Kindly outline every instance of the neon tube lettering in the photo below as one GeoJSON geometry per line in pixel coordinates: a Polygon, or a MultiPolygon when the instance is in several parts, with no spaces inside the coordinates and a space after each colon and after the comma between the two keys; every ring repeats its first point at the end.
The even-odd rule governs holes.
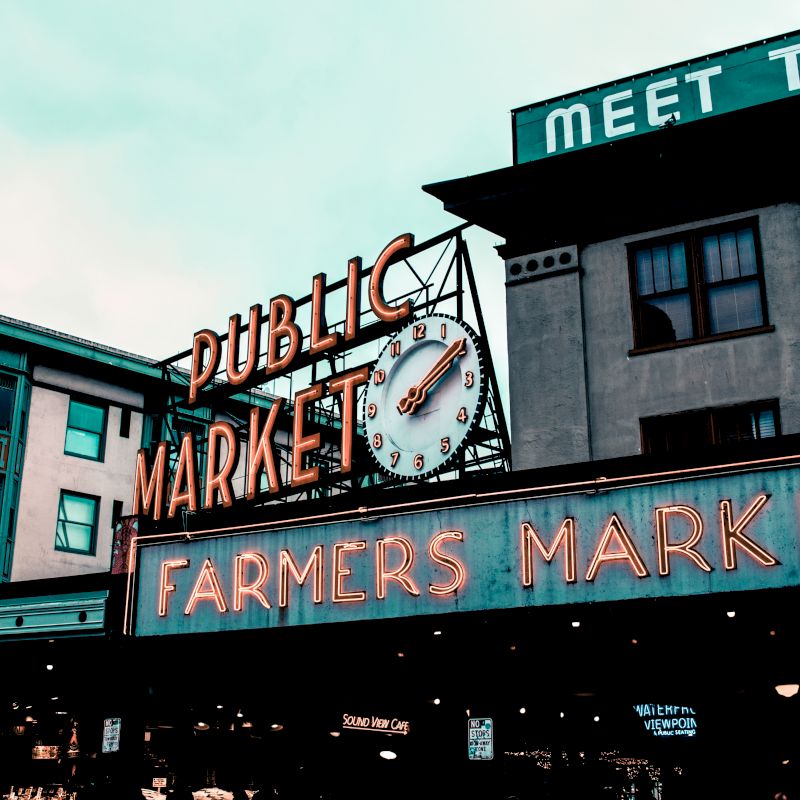
{"type": "Polygon", "coordinates": [[[305,453],[320,448],[321,436],[319,432],[307,436],[303,434],[303,427],[306,403],[318,400],[322,395],[322,384],[316,384],[295,394],[294,407],[292,459],[292,475],[291,486],[298,486],[317,481],[319,476],[319,466],[303,468],[302,463],[305,453]]]}
{"type": "Polygon", "coordinates": [[[293,300],[286,295],[278,295],[270,300],[268,347],[266,373],[270,375],[289,366],[300,346],[302,335],[298,326],[294,321],[295,315],[295,306],[293,300]],[[279,341],[284,338],[288,340],[288,348],[285,354],[281,356],[279,341]]]}
{"type": "Polygon", "coordinates": [[[691,506],[677,505],[676,506],[660,507],[655,508],[658,567],[659,575],[666,576],[670,574],[670,554],[674,553],[687,557],[701,569],[707,572],[711,572],[712,568],[700,553],[693,548],[701,539],[703,535],[703,523],[700,514],[691,506]],[[692,524],[692,532],[686,541],[679,543],[669,543],[668,522],[670,515],[681,515],[687,518],[692,524]]]}
{"type": "Polygon", "coordinates": [[[198,503],[197,494],[197,483],[193,439],[193,434],[189,431],[182,438],[168,512],[168,518],[174,518],[178,506],[187,505],[190,512],[196,512],[198,503]],[[180,491],[181,484],[186,482],[186,491],[180,491]]]}
{"type": "Polygon", "coordinates": [[[256,407],[251,407],[250,416],[247,481],[246,498],[253,501],[258,492],[258,476],[262,466],[266,470],[268,490],[271,494],[280,490],[281,484],[276,466],[272,444],[276,423],[283,404],[283,398],[278,397],[273,399],[265,424],[259,433],[260,415],[260,409],[256,407]]]}
{"type": "Polygon", "coordinates": [[[168,596],[176,591],[176,584],[170,583],[170,574],[172,570],[185,568],[189,566],[190,562],[188,559],[167,560],[161,563],[159,590],[158,615],[162,617],[166,616],[168,612],[168,596]]]}
{"type": "Polygon", "coordinates": [[[367,545],[366,541],[357,541],[353,542],[341,542],[333,544],[332,599],[334,603],[364,601],[367,595],[365,590],[344,591],[344,579],[352,574],[351,568],[344,566],[343,561],[346,553],[354,551],[362,551],[366,549],[367,545]]]}
{"type": "Polygon", "coordinates": [[[203,507],[207,509],[213,508],[216,491],[220,493],[223,507],[228,508],[233,504],[234,498],[230,482],[230,474],[235,471],[239,456],[239,448],[233,428],[229,423],[219,421],[210,425],[209,429],[207,467],[207,481],[205,487],[205,495],[203,507]],[[224,439],[226,446],[225,461],[217,472],[217,460],[221,444],[220,439],[224,439]]]}
{"type": "Polygon", "coordinates": [[[204,329],[194,334],[193,341],[188,401],[190,405],[196,401],[199,389],[211,379],[217,370],[220,358],[219,340],[215,332],[208,329],[204,329]],[[203,367],[204,351],[208,351],[209,357],[207,364],[203,367]]]}
{"type": "Polygon", "coordinates": [[[327,328],[325,316],[325,296],[326,276],[323,272],[313,276],[312,285],[311,318],[311,328],[309,344],[309,353],[313,355],[335,346],[339,339],[339,332],[326,332],[327,328]]]}
{"type": "Polygon", "coordinates": [[[184,611],[185,616],[191,615],[195,609],[196,603],[201,600],[213,600],[219,612],[224,613],[229,610],[216,571],[210,558],[206,558],[199,574],[184,611]]]}
{"type": "Polygon", "coordinates": [[[649,573],[634,544],[617,515],[614,512],[609,520],[587,572],[585,580],[589,583],[595,579],[601,566],[607,563],[619,561],[627,561],[639,578],[648,577],[649,573]],[[622,549],[609,552],[608,549],[611,544],[614,539],[622,549]]]}
{"type": "Polygon", "coordinates": [[[407,576],[413,565],[414,559],[414,550],[410,541],[403,537],[387,537],[376,541],[376,595],[378,599],[386,599],[386,587],[389,580],[393,580],[399,583],[407,593],[413,596],[419,596],[420,592],[411,578],[407,576]],[[386,556],[387,547],[395,547],[401,549],[403,560],[399,566],[391,570],[387,569],[386,556]]]}
{"type": "Polygon", "coordinates": [[[362,260],[357,256],[348,260],[346,302],[345,327],[344,337],[346,341],[351,341],[359,334],[360,327],[361,290],[360,275],[362,260]]]}
{"type": "Polygon", "coordinates": [[[737,547],[747,553],[757,562],[764,566],[774,566],[780,563],[777,559],[744,533],[744,528],[750,523],[766,504],[770,498],[770,494],[759,494],[743,512],[738,521],[733,520],[732,504],[730,500],[720,500],[720,519],[725,570],[732,570],[737,568],[737,547]]]}
{"type": "Polygon", "coordinates": [[[237,555],[235,559],[233,600],[234,611],[239,612],[243,609],[243,596],[248,595],[256,598],[265,609],[270,609],[271,605],[269,599],[262,589],[269,576],[269,565],[266,557],[259,553],[248,552],[237,555]],[[247,583],[245,573],[249,562],[257,565],[258,571],[254,580],[247,583]]]}
{"type": "Polygon", "coordinates": [[[433,562],[444,567],[453,573],[453,578],[450,583],[445,585],[429,584],[429,593],[436,596],[443,596],[458,592],[464,584],[466,579],[466,572],[463,563],[457,559],[442,552],[440,548],[444,542],[451,539],[460,542],[464,542],[464,532],[456,530],[447,530],[439,533],[433,537],[429,544],[428,555],[433,562]]]}
{"type": "Polygon", "coordinates": [[[160,520],[163,509],[164,500],[167,441],[160,441],[157,447],[149,480],[147,476],[146,449],[140,449],[137,454],[136,470],[133,503],[133,515],[148,515],[152,512],[154,520],[160,520]]]}
{"type": "Polygon", "coordinates": [[[521,526],[522,548],[522,564],[523,586],[530,587],[534,582],[533,554],[532,545],[534,543],[547,564],[551,563],[563,543],[564,549],[565,578],[568,583],[576,582],[577,578],[575,519],[567,517],[563,522],[549,549],[545,546],[535,528],[529,522],[522,522],[521,526]]]}
{"type": "Polygon", "coordinates": [[[256,366],[260,347],[260,327],[262,312],[262,304],[254,304],[250,309],[248,325],[248,343],[247,360],[241,372],[238,368],[239,349],[241,330],[241,317],[238,313],[233,315],[229,319],[227,350],[226,373],[229,383],[233,385],[239,385],[247,380],[256,366]]]}
{"type": "Polygon", "coordinates": [[[289,550],[281,549],[279,556],[279,605],[282,609],[289,604],[289,583],[288,578],[290,571],[298,585],[303,585],[313,570],[313,600],[315,604],[323,603],[323,545],[317,545],[313,550],[311,555],[302,572],[298,568],[293,556],[289,550]]]}
{"type": "Polygon", "coordinates": [[[340,449],[340,473],[347,473],[351,471],[352,465],[353,436],[356,404],[355,387],[366,382],[369,378],[369,367],[363,368],[334,379],[329,382],[328,391],[331,395],[341,392],[342,396],[340,417],[342,421],[342,433],[340,449]]]}
{"type": "Polygon", "coordinates": [[[410,301],[407,299],[398,306],[394,307],[387,304],[383,296],[383,283],[385,270],[391,257],[401,250],[413,247],[414,239],[413,234],[404,234],[395,238],[383,249],[370,273],[369,282],[369,301],[373,312],[381,320],[387,322],[394,322],[407,316],[411,310],[410,301]]]}

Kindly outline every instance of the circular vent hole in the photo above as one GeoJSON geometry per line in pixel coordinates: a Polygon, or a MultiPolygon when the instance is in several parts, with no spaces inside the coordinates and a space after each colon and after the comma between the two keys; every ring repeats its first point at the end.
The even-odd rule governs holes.
{"type": "Polygon", "coordinates": [[[533,272],[537,270],[539,266],[539,262],[535,259],[532,259],[527,262],[526,268],[529,272],[533,272]]]}
{"type": "Polygon", "coordinates": [[[515,263],[510,266],[510,273],[513,275],[518,275],[522,272],[522,267],[520,263],[515,263]]]}
{"type": "Polygon", "coordinates": [[[559,262],[563,265],[568,264],[571,260],[571,254],[568,252],[562,252],[559,256],[559,262]]]}
{"type": "Polygon", "coordinates": [[[543,264],[545,268],[549,268],[553,266],[555,262],[553,255],[549,255],[544,258],[543,263],[543,264]]]}

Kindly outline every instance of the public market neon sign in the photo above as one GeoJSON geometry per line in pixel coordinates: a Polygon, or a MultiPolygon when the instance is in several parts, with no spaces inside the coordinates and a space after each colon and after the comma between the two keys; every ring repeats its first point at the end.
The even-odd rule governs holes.
{"type": "MultiPolygon", "coordinates": [[[[193,433],[183,435],[178,450],[174,479],[168,488],[168,442],[160,441],[150,464],[146,449],[139,450],[136,463],[133,514],[159,520],[164,516],[173,519],[182,507],[191,512],[212,508],[218,503],[229,508],[235,500],[231,479],[238,465],[240,450],[233,427],[222,420],[209,425],[204,485],[200,486],[193,433]]],[[[264,318],[261,303],[250,307],[245,346],[241,315],[230,316],[225,351],[225,381],[232,386],[259,383],[293,371],[301,351],[303,334],[297,322],[295,300],[282,293],[270,299],[268,317],[264,318]],[[265,363],[258,363],[263,340],[267,343],[265,363]],[[243,366],[239,354],[246,353],[243,366]]],[[[353,437],[356,427],[356,389],[370,378],[367,366],[296,391],[292,405],[291,486],[297,488],[318,482],[321,474],[318,465],[306,466],[307,458],[322,445],[320,433],[308,434],[304,428],[306,407],[328,395],[341,395],[340,473],[352,472],[353,437]]],[[[360,328],[361,259],[357,257],[348,260],[344,332],[328,331],[325,314],[326,276],[322,272],[312,279],[310,336],[306,354],[313,362],[344,341],[355,347],[358,343],[360,328]]],[[[260,494],[259,482],[264,475],[268,494],[278,493],[282,487],[275,459],[273,444],[284,399],[276,398],[263,417],[260,407],[250,409],[245,498],[252,501],[260,494]]],[[[395,306],[386,301],[382,290],[386,270],[402,251],[413,247],[414,239],[410,233],[396,237],[384,247],[368,274],[368,298],[371,311],[379,322],[395,323],[411,314],[412,306],[408,299],[395,306]]],[[[219,370],[223,349],[220,336],[208,328],[194,333],[187,405],[194,406],[219,370]]]]}

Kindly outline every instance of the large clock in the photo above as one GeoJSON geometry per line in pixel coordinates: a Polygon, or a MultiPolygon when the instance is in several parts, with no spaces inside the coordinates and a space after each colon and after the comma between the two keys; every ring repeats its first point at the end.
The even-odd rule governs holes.
{"type": "Polygon", "coordinates": [[[391,475],[411,480],[427,477],[445,468],[461,452],[484,410],[486,391],[484,370],[478,337],[467,324],[449,315],[432,314],[414,319],[392,337],[381,352],[371,374],[364,401],[364,422],[368,448],[380,467],[391,475]]]}

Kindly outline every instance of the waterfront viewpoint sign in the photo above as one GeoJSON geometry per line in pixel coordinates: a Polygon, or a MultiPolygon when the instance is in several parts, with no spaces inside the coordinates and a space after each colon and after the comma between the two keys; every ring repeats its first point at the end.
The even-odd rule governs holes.
{"type": "Polygon", "coordinates": [[[750,107],[800,94],[800,31],[761,41],[658,70],[622,79],[597,87],[513,110],[514,163],[519,164],[652,131],[665,126],[685,123],[750,107]]]}
{"type": "Polygon", "coordinates": [[[336,515],[213,534],[153,537],[137,540],[138,576],[129,600],[128,629],[142,636],[284,627],[310,624],[408,617],[428,614],[714,593],[800,585],[800,549],[799,544],[800,456],[696,472],[677,472],[472,495],[454,499],[360,509],[361,517],[338,520],[336,515]]]}

